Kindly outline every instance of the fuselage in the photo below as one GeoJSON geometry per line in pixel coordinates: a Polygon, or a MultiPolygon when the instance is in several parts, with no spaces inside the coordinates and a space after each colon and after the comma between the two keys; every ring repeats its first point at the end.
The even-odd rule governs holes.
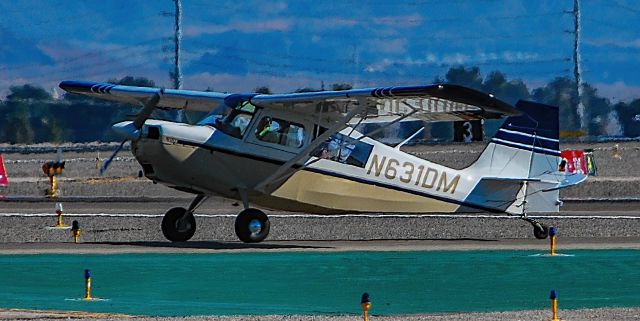
{"type": "MultiPolygon", "coordinates": [[[[311,135],[305,135],[299,146],[292,147],[258,140],[256,124],[250,125],[242,137],[233,137],[211,126],[203,125],[193,125],[157,120],[147,120],[138,139],[134,140],[132,151],[148,178],[173,188],[198,194],[215,194],[240,200],[239,189],[245,189],[251,202],[269,208],[317,213],[360,212],[453,212],[461,210],[461,206],[478,180],[472,169],[456,170],[419,158],[378,142],[349,128],[344,129],[333,137],[341,136],[342,141],[335,143],[331,141],[324,145],[325,150],[313,153],[292,167],[269,193],[254,189],[311,141],[311,135]],[[336,148],[329,152],[332,143],[336,148]]],[[[116,125],[124,128],[127,121],[116,125]]],[[[303,125],[304,120],[297,120],[296,124],[303,125]]]]}

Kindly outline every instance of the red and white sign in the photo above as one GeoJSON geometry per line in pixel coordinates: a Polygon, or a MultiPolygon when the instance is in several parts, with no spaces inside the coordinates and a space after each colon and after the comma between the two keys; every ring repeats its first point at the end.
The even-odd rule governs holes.
{"type": "Polygon", "coordinates": [[[7,186],[8,184],[8,180],[6,172],[2,155],[0,153],[0,186],[7,186]]]}
{"type": "Polygon", "coordinates": [[[580,150],[565,150],[561,152],[561,156],[564,161],[566,159],[565,172],[570,173],[577,173],[581,174],[588,175],[587,165],[585,161],[584,151],[580,150]]]}

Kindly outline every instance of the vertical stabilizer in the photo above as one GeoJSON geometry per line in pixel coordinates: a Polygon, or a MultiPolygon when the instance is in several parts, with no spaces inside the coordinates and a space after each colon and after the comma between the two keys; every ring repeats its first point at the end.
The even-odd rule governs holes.
{"type": "Polygon", "coordinates": [[[514,195],[511,200],[497,200],[496,204],[502,201],[503,206],[498,209],[515,214],[521,214],[525,212],[555,212],[559,210],[559,191],[549,189],[557,184],[556,172],[560,161],[559,138],[559,116],[557,107],[526,101],[519,101],[516,106],[523,114],[507,118],[487,147],[473,166],[473,170],[487,179],[481,181],[472,195],[475,199],[491,198],[486,187],[487,181],[502,181],[501,185],[511,191],[503,195],[514,195]]]}

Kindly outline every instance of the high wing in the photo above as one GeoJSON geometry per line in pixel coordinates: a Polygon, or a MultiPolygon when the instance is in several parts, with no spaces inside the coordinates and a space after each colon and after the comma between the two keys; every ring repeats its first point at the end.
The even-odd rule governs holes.
{"type": "MultiPolygon", "coordinates": [[[[138,105],[150,99],[162,89],[157,88],[128,86],[105,83],[80,81],[63,81],[58,86],[67,92],[80,94],[97,98],[131,104],[138,105]]],[[[208,112],[217,107],[224,99],[231,95],[225,93],[183,90],[163,89],[163,92],[156,106],[162,108],[182,109],[192,111],[197,111],[208,112]]]]}
{"type": "Polygon", "coordinates": [[[496,98],[492,95],[461,86],[444,84],[424,86],[386,87],[348,90],[268,95],[257,95],[251,98],[251,104],[266,108],[280,108],[302,113],[325,113],[339,119],[339,115],[344,114],[351,108],[362,108],[365,112],[364,118],[380,116],[406,116],[410,114],[414,117],[426,121],[450,121],[497,118],[521,114],[514,107],[496,98]]]}
{"type": "Polygon", "coordinates": [[[295,164],[308,157],[309,153],[336,132],[344,128],[349,121],[355,117],[364,118],[383,116],[396,116],[396,121],[410,116],[426,121],[450,121],[496,118],[521,114],[514,107],[488,94],[464,87],[445,84],[422,86],[381,87],[377,88],[267,95],[261,94],[227,94],[223,93],[139,87],[80,81],[62,81],[59,86],[68,92],[81,94],[103,99],[145,106],[135,119],[140,126],[149,116],[154,108],[170,108],[208,112],[222,104],[232,108],[247,100],[256,107],[284,110],[288,112],[314,116],[326,129],[295,156],[282,165],[268,177],[256,186],[255,190],[271,191],[276,187],[279,180],[292,174],[290,170],[295,164]]]}
{"type": "MultiPolygon", "coordinates": [[[[160,108],[169,108],[209,112],[223,102],[232,108],[241,100],[248,100],[257,107],[282,109],[305,114],[321,114],[325,121],[342,120],[344,115],[355,108],[360,110],[359,117],[396,116],[410,116],[426,121],[449,121],[500,118],[506,116],[518,115],[519,111],[510,105],[488,94],[457,85],[437,84],[438,85],[419,86],[384,87],[346,90],[267,95],[259,94],[231,94],[216,92],[164,89],[157,105],[160,108]]],[[[108,100],[139,105],[148,100],[161,90],[159,88],[137,87],[95,82],[77,81],[62,81],[59,86],[66,91],[108,100]]]]}

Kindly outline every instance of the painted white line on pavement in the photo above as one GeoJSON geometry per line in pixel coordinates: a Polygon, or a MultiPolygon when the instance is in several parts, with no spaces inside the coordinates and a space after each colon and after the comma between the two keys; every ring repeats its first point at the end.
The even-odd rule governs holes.
{"type": "MultiPolygon", "coordinates": [[[[498,215],[475,215],[461,214],[457,215],[453,214],[408,214],[404,215],[398,214],[331,214],[324,215],[312,214],[274,214],[267,216],[281,218],[478,218],[501,219],[522,219],[518,216],[498,215]]],[[[640,219],[640,216],[633,216],[619,215],[615,216],[599,215],[527,215],[531,218],[560,219],[640,219]]],[[[163,214],[145,214],[123,213],[65,213],[64,216],[73,217],[113,217],[152,218],[163,217],[163,214]]],[[[0,217],[56,217],[56,213],[0,213],[0,217]]],[[[221,217],[228,217],[233,218],[238,215],[233,214],[196,214],[197,217],[208,217],[212,218],[221,217]]]]}

